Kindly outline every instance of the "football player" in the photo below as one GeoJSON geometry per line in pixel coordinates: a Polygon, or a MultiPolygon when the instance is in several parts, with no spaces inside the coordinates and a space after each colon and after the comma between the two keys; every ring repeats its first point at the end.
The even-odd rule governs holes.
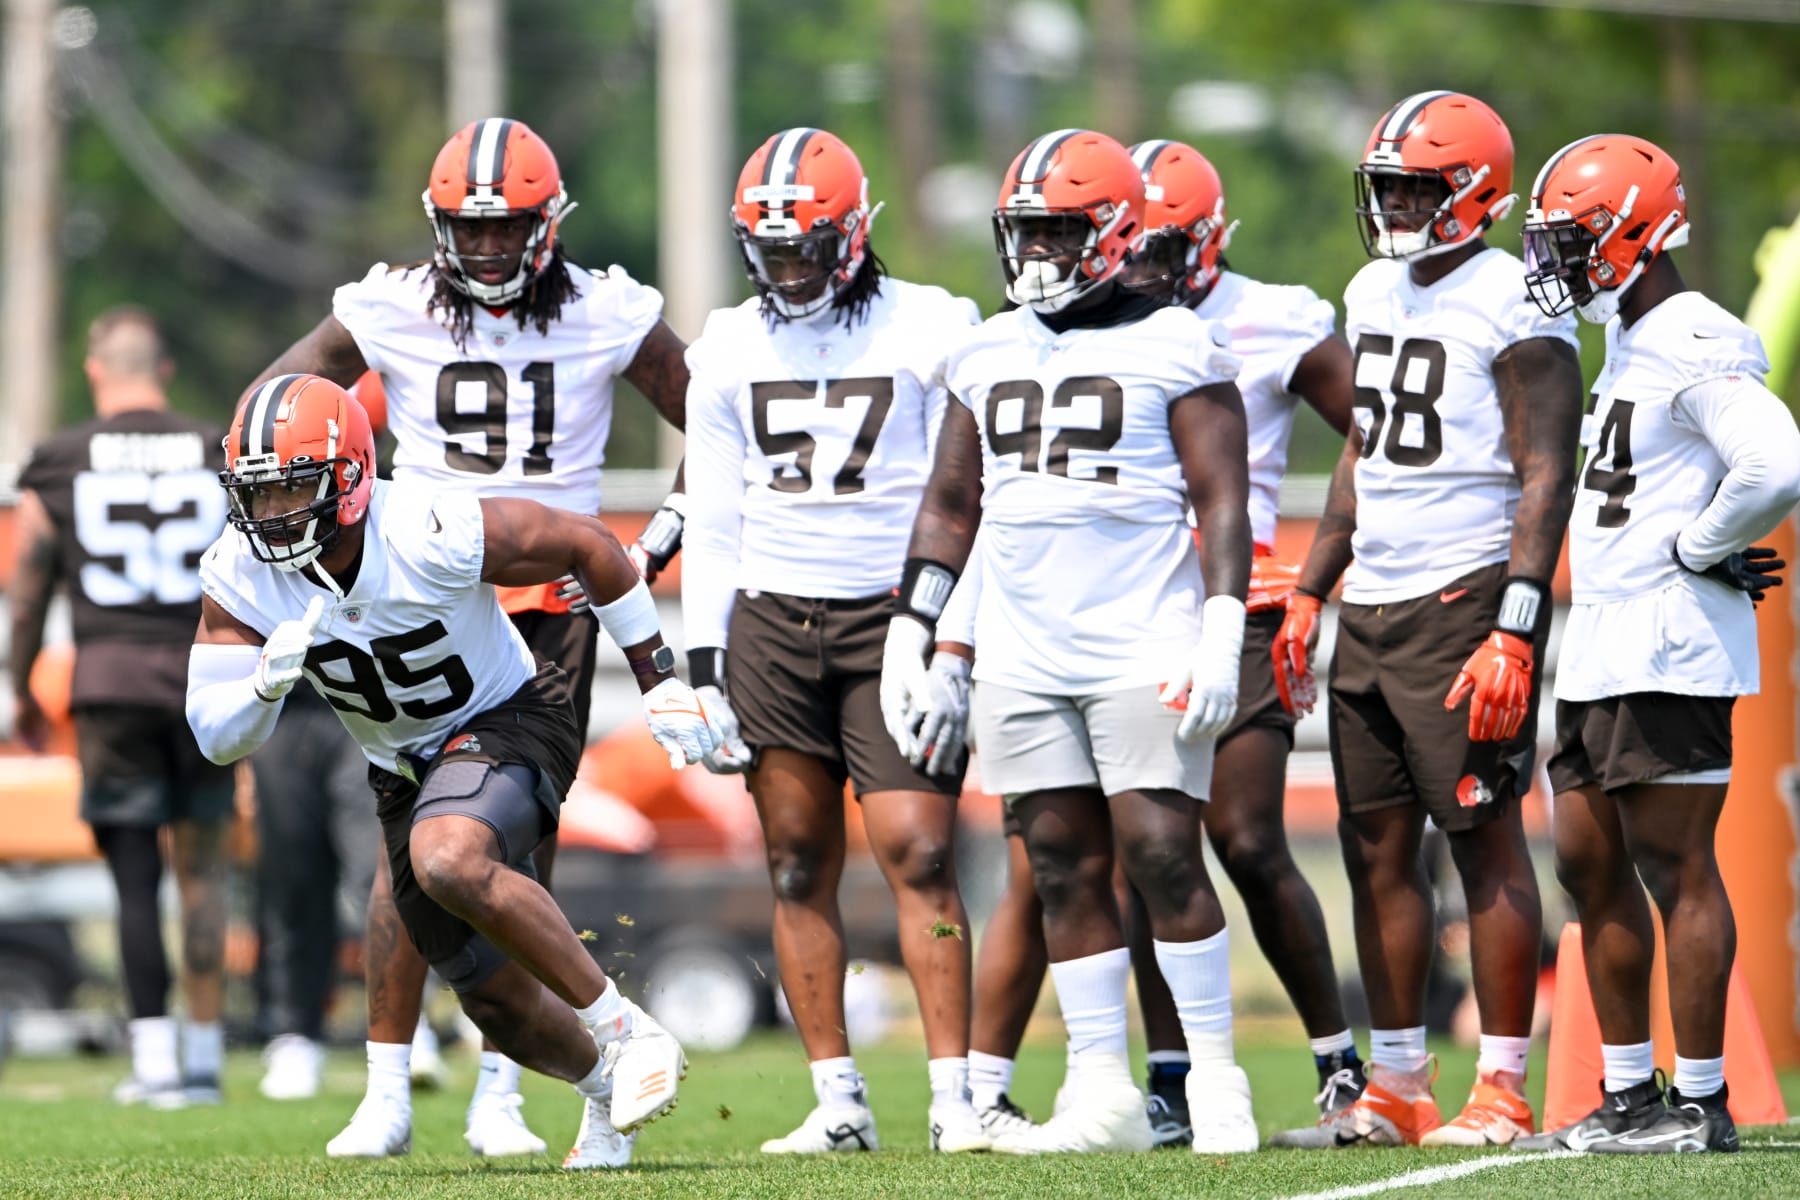
{"type": "Polygon", "coordinates": [[[1342,576],[1345,587],[1327,701],[1342,847],[1351,885],[1359,962],[1371,1012],[1371,1060],[1362,1097],[1312,1128],[1278,1135],[1273,1144],[1324,1147],[1366,1144],[1500,1145],[1535,1128],[1523,1087],[1535,995],[1542,910],[1519,815],[1533,757],[1539,668],[1551,610],[1548,590],[1570,508],[1581,388],[1573,318],[1545,316],[1526,296],[1521,263],[1482,239],[1512,207],[1513,146],[1507,128],[1487,105],[1467,95],[1436,90],[1407,97],[1379,119],[1356,171],[1359,228],[1372,259],[1345,291],[1346,329],[1354,349],[1355,425],[1333,475],[1327,506],[1275,642],[1277,683],[1292,708],[1311,707],[1311,655],[1325,598],[1342,576]],[[1419,850],[1427,815],[1446,832],[1467,900],[1481,1033],[1477,1081],[1461,1114],[1444,1124],[1436,1106],[1423,1012],[1435,917],[1419,850]]]}
{"type": "Polygon", "coordinates": [[[1750,543],[1775,527],[1800,499],[1800,434],[1786,406],[1763,383],[1770,365],[1756,333],[1688,285],[1668,252],[1688,242],[1689,213],[1678,166],[1666,152],[1641,138],[1617,134],[1585,137],[1556,152],[1536,177],[1524,231],[1530,293],[1548,315],[1570,312],[1606,326],[1606,356],[1581,433],[1586,459],[1570,525],[1573,602],[1556,679],[1556,744],[1550,763],[1558,876],[1574,899],[1602,1040],[1604,1076],[1601,1104],[1585,1118],[1525,1146],[1623,1153],[1738,1150],[1724,1073],[1725,997],[1736,946],[1732,908],[1714,856],[1714,836],[1731,775],[1733,702],[1759,689],[1754,603],[1784,564],[1750,543]],[[1642,889],[1649,889],[1663,920],[1676,1048],[1675,1077],[1666,1097],[1654,1076],[1648,1000],[1654,932],[1642,889]]]}
{"type": "MultiPolygon", "coordinates": [[[[1279,487],[1297,407],[1303,398],[1342,435],[1352,412],[1349,350],[1333,333],[1333,307],[1304,287],[1267,285],[1232,271],[1223,257],[1233,231],[1217,171],[1195,148],[1157,139],[1130,148],[1146,189],[1146,242],[1123,274],[1126,287],[1190,308],[1230,330],[1232,351],[1243,359],[1237,382],[1245,407],[1250,448],[1250,509],[1254,549],[1236,715],[1216,743],[1210,799],[1202,817],[1209,839],[1249,912],[1253,932],[1301,1015],[1311,1041],[1323,1112],[1342,1107],[1361,1093],[1362,1069],[1343,1010],[1319,902],[1289,854],[1281,812],[1295,720],[1276,695],[1270,653],[1297,567],[1273,558],[1279,487]]],[[[1041,967],[1027,978],[1001,980],[1007,962],[1042,961],[996,939],[992,926],[983,941],[983,959],[996,955],[994,987],[978,989],[971,1067],[978,1109],[993,1123],[1018,1119],[1005,1091],[1021,1035],[1041,980],[1041,967]]],[[[1127,924],[1148,1041],[1150,1114],[1157,1145],[1183,1145],[1189,1138],[1185,1085],[1188,1063],[1181,1026],[1152,952],[1140,900],[1127,924]]],[[[1041,938],[1027,862],[1023,881],[1010,878],[1001,905],[1031,905],[1031,915],[998,914],[1000,931],[1024,928],[1041,938]]]]}
{"type": "Polygon", "coordinates": [[[845,857],[843,794],[847,779],[860,803],[873,854],[896,897],[902,954],[918,994],[929,1062],[931,1147],[945,1152],[987,1150],[989,1142],[968,1100],[969,941],[954,866],[955,801],[962,787],[960,755],[910,762],[885,734],[879,695],[882,647],[911,527],[947,398],[938,377],[943,353],[980,319],[972,301],[889,277],[868,238],[874,218],[861,165],[852,150],[830,132],[800,126],[770,136],[744,164],[733,201],[733,226],[755,297],[713,313],[689,353],[688,508],[682,592],[691,677],[728,735],[714,768],[745,771],[763,830],[775,903],[774,944],[782,982],[811,1066],[817,1106],[794,1131],[761,1146],[770,1154],[873,1150],[879,1138],[845,1031],[843,996],[846,950],[836,895],[845,857]]]}
{"type": "Polygon", "coordinates": [[[251,752],[269,735],[285,694],[304,675],[333,705],[370,762],[395,903],[412,943],[455,991],[467,1016],[513,1060],[574,1084],[586,1100],[582,1129],[565,1167],[619,1166],[630,1157],[632,1131],[671,1108],[686,1062],[676,1042],[606,978],[532,871],[530,852],[554,827],[582,748],[564,671],[538,659],[502,611],[493,587],[546,584],[573,572],[637,677],[650,730],[677,768],[710,752],[716,739],[694,694],[673,673],[673,652],[662,644],[654,603],[624,551],[596,518],[515,498],[486,497],[417,480],[389,482],[374,479],[374,441],[365,412],[342,388],[317,376],[289,375],[270,380],[244,398],[227,438],[224,485],[232,527],[202,558],[202,618],[189,661],[187,717],[208,759],[227,764],[251,752]]]}
{"type": "Polygon", "coordinates": [[[924,652],[980,527],[973,718],[985,785],[1001,794],[1019,822],[1044,916],[1044,931],[1074,1067],[1071,1104],[1045,1125],[1002,1133],[994,1149],[1016,1153],[1150,1148],[1152,1131],[1127,1061],[1125,1004],[1130,962],[1112,886],[1114,847],[1147,905],[1157,962],[1171,989],[1193,1066],[1186,1082],[1196,1152],[1252,1151],[1258,1144],[1247,1078],[1234,1061],[1226,933],[1221,910],[1195,845],[1212,766],[1212,740],[1230,723],[1236,704],[1251,547],[1244,412],[1225,328],[1120,285],[1125,262],[1144,237],[1145,182],[1126,148],[1101,134],[1066,128],[1034,139],[1008,168],[993,221],[1009,296],[1020,307],[993,317],[948,356],[945,381],[951,395],[883,657],[884,710],[896,742],[918,746],[917,722],[934,683],[924,652]],[[1185,515],[1191,502],[1203,540],[1198,554],[1185,515]]]}
{"type": "Polygon", "coordinates": [[[49,724],[28,686],[52,596],[59,583],[68,588],[76,655],[69,696],[81,773],[80,816],[89,824],[117,889],[119,950],[128,1005],[132,1074],[113,1091],[115,1100],[164,1108],[220,1100],[222,964],[226,912],[225,841],[234,811],[234,774],[204,760],[181,715],[186,650],[200,611],[199,557],[225,526],[225,504],[215,479],[222,462],[218,427],[169,411],[163,388],[172,372],[155,320],[142,309],[123,307],[102,313],[89,328],[84,369],[92,390],[97,418],[51,437],[35,449],[19,477],[10,656],[16,733],[34,751],[44,750],[49,724]],[[158,831],[167,825],[181,905],[182,985],[188,1020],[180,1031],[166,1008],[170,979],[157,902],[164,863],[158,831]]]}
{"type": "MultiPolygon", "coordinates": [[[[363,279],[337,289],[331,314],[267,368],[256,384],[281,374],[310,371],[348,387],[370,368],[379,373],[386,395],[388,424],[395,437],[394,477],[474,490],[480,496],[522,496],[585,515],[597,512],[616,376],[628,379],[676,428],[684,424],[685,346],[661,319],[662,297],[615,267],[599,273],[569,263],[557,231],[572,208],[550,147],[521,121],[489,117],[458,130],[437,154],[422,201],[436,243],[432,260],[405,266],[374,265],[363,279]]],[[[350,1123],[327,1147],[332,1157],[394,1154],[410,1129],[409,1065],[426,969],[400,929],[385,872],[378,871],[368,918],[369,1091],[350,1123]]],[[[593,684],[596,637],[593,620],[554,585],[502,590],[502,603],[536,654],[565,668],[571,677],[577,724],[585,739],[593,684]]],[[[466,1118],[465,1137],[477,1154],[541,1154],[546,1145],[525,1126],[518,1105],[519,1066],[488,1050],[466,1118]]],[[[555,836],[538,852],[537,869],[548,887],[555,836]]],[[[677,514],[672,545],[660,545],[660,565],[680,542],[677,514]]]]}

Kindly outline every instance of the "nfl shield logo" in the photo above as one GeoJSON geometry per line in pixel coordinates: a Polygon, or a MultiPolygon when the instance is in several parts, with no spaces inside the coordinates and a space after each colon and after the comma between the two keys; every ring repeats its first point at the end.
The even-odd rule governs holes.
{"type": "Polygon", "coordinates": [[[360,622],[364,614],[364,609],[360,606],[347,606],[339,610],[341,614],[348,622],[355,623],[360,622]]]}

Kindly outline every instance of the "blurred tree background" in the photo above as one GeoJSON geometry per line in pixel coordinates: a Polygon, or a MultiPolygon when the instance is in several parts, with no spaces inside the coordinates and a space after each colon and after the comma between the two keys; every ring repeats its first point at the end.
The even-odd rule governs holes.
{"type": "MultiPolygon", "coordinates": [[[[1159,135],[1193,142],[1219,166],[1239,229],[1229,257],[1241,271],[1273,281],[1305,283],[1340,305],[1344,284],[1365,260],[1351,218],[1351,168],[1380,112],[1407,93],[1446,86],[1487,99],[1510,125],[1519,155],[1513,190],[1526,194],[1537,168],[1558,146],[1593,131],[1630,131],[1663,143],[1684,166],[1696,232],[1681,261],[1690,281],[1739,312],[1754,285],[1753,252],[1764,231],[1800,210],[1800,2],[1781,0],[932,0],[734,0],[729,175],[768,132],[798,123],[830,127],[857,148],[883,211],[874,241],[895,274],[965,292],[991,313],[1001,291],[987,219],[1004,166],[1031,135],[1060,126],[1095,126],[1128,142],[1159,135]]],[[[224,418],[245,382],[329,310],[332,288],[380,262],[424,258],[431,244],[417,197],[444,136],[445,0],[135,0],[94,4],[58,53],[59,108],[67,120],[61,203],[61,416],[87,413],[79,362],[84,324],[103,307],[130,299],[163,316],[180,369],[174,392],[180,406],[224,418]]],[[[555,147],[579,210],[563,229],[573,258],[657,283],[656,0],[505,0],[508,114],[528,121],[555,147]]],[[[646,406],[622,404],[613,464],[650,466],[656,440],[646,406]]],[[[1318,422],[1300,422],[1296,469],[1324,470],[1334,449],[1318,422]]],[[[1522,202],[1493,242],[1517,253],[1522,202]]],[[[687,235],[723,239],[730,196],[717,196],[718,224],[687,235]]],[[[1598,366],[1597,331],[1586,329],[1588,371],[1598,366]]]]}

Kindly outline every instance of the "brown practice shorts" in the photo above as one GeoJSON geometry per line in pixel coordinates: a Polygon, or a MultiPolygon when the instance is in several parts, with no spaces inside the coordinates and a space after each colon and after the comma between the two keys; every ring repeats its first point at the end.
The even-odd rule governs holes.
{"type": "Polygon", "coordinates": [[[510,619],[538,660],[558,665],[568,678],[576,722],[585,747],[588,732],[597,657],[598,620],[591,611],[577,613],[523,610],[509,614],[510,619]]]}
{"type": "Polygon", "coordinates": [[[94,704],[76,706],[72,712],[82,777],[80,807],[82,819],[92,825],[156,827],[180,820],[217,825],[234,815],[235,768],[212,763],[201,753],[183,708],[144,705],[94,704]]]}
{"type": "Polygon", "coordinates": [[[483,773],[467,766],[523,766],[535,772],[535,797],[544,812],[534,832],[542,836],[555,830],[562,802],[575,776],[581,747],[563,673],[552,664],[541,664],[537,675],[504,703],[476,715],[447,738],[444,749],[424,763],[417,782],[372,765],[369,771],[390,868],[394,901],[411,940],[434,967],[454,960],[476,935],[472,927],[437,904],[421,889],[410,863],[410,837],[422,788],[432,792],[431,780],[452,771],[469,780],[468,796],[428,796],[433,814],[451,812],[480,819],[496,830],[510,866],[530,874],[530,853],[537,843],[528,836],[508,838],[507,831],[521,826],[517,813],[482,813],[478,802],[483,773]]]}
{"type": "Polygon", "coordinates": [[[1540,616],[1530,705],[1518,736],[1505,743],[1473,743],[1468,736],[1468,700],[1447,712],[1443,703],[1461,668],[1494,628],[1507,568],[1501,563],[1478,569],[1425,596],[1381,605],[1342,604],[1329,680],[1328,716],[1333,766],[1340,807],[1350,814],[1417,802],[1449,833],[1471,829],[1508,811],[1522,789],[1528,788],[1535,752],[1536,713],[1549,617],[1548,606],[1540,616]]]}
{"type": "Polygon", "coordinates": [[[1594,701],[1557,701],[1555,746],[1547,767],[1553,791],[1559,793],[1595,784],[1607,792],[1672,774],[1728,769],[1732,762],[1732,713],[1735,697],[1701,697],[1647,691],[1594,701]]]}
{"type": "Polygon", "coordinates": [[[908,762],[886,730],[879,702],[880,663],[894,602],[890,594],[847,600],[812,599],[758,591],[739,591],[729,624],[728,694],[745,742],[757,753],[772,747],[797,751],[821,760],[839,781],[850,779],[858,798],[870,792],[901,790],[961,794],[962,770],[947,776],[928,775],[908,762]]]}
{"type": "Polygon", "coordinates": [[[1221,746],[1246,728],[1259,727],[1275,730],[1285,737],[1289,750],[1293,747],[1296,721],[1282,705],[1276,688],[1273,664],[1273,644],[1285,615],[1281,609],[1247,615],[1240,664],[1240,678],[1237,710],[1231,722],[1216,740],[1221,746]]]}

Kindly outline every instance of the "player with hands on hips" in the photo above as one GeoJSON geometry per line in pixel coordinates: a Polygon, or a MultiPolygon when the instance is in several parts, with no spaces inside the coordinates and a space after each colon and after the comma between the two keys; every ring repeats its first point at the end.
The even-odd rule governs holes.
{"type": "MultiPolygon", "coordinates": [[[[595,602],[599,622],[625,651],[644,698],[646,720],[675,765],[700,760],[716,742],[699,701],[673,674],[673,653],[662,643],[654,605],[621,546],[597,519],[527,501],[374,479],[374,439],[362,407],[340,387],[316,376],[288,375],[270,380],[243,399],[225,445],[230,528],[202,559],[202,617],[189,660],[186,715],[204,754],[222,764],[250,754],[267,738],[298,671],[327,699],[368,758],[398,911],[411,941],[457,993],[466,1013],[505,1052],[532,1069],[573,1082],[585,1101],[581,1131],[566,1167],[620,1166],[630,1158],[632,1133],[673,1106],[686,1061],[678,1044],[606,978],[530,868],[531,850],[554,829],[582,745],[562,670],[535,658],[500,606],[494,588],[548,583],[573,571],[595,602]]],[[[378,1092],[364,1101],[393,1139],[387,1153],[404,1153],[410,1144],[410,1109],[383,1108],[378,1092]]]]}

